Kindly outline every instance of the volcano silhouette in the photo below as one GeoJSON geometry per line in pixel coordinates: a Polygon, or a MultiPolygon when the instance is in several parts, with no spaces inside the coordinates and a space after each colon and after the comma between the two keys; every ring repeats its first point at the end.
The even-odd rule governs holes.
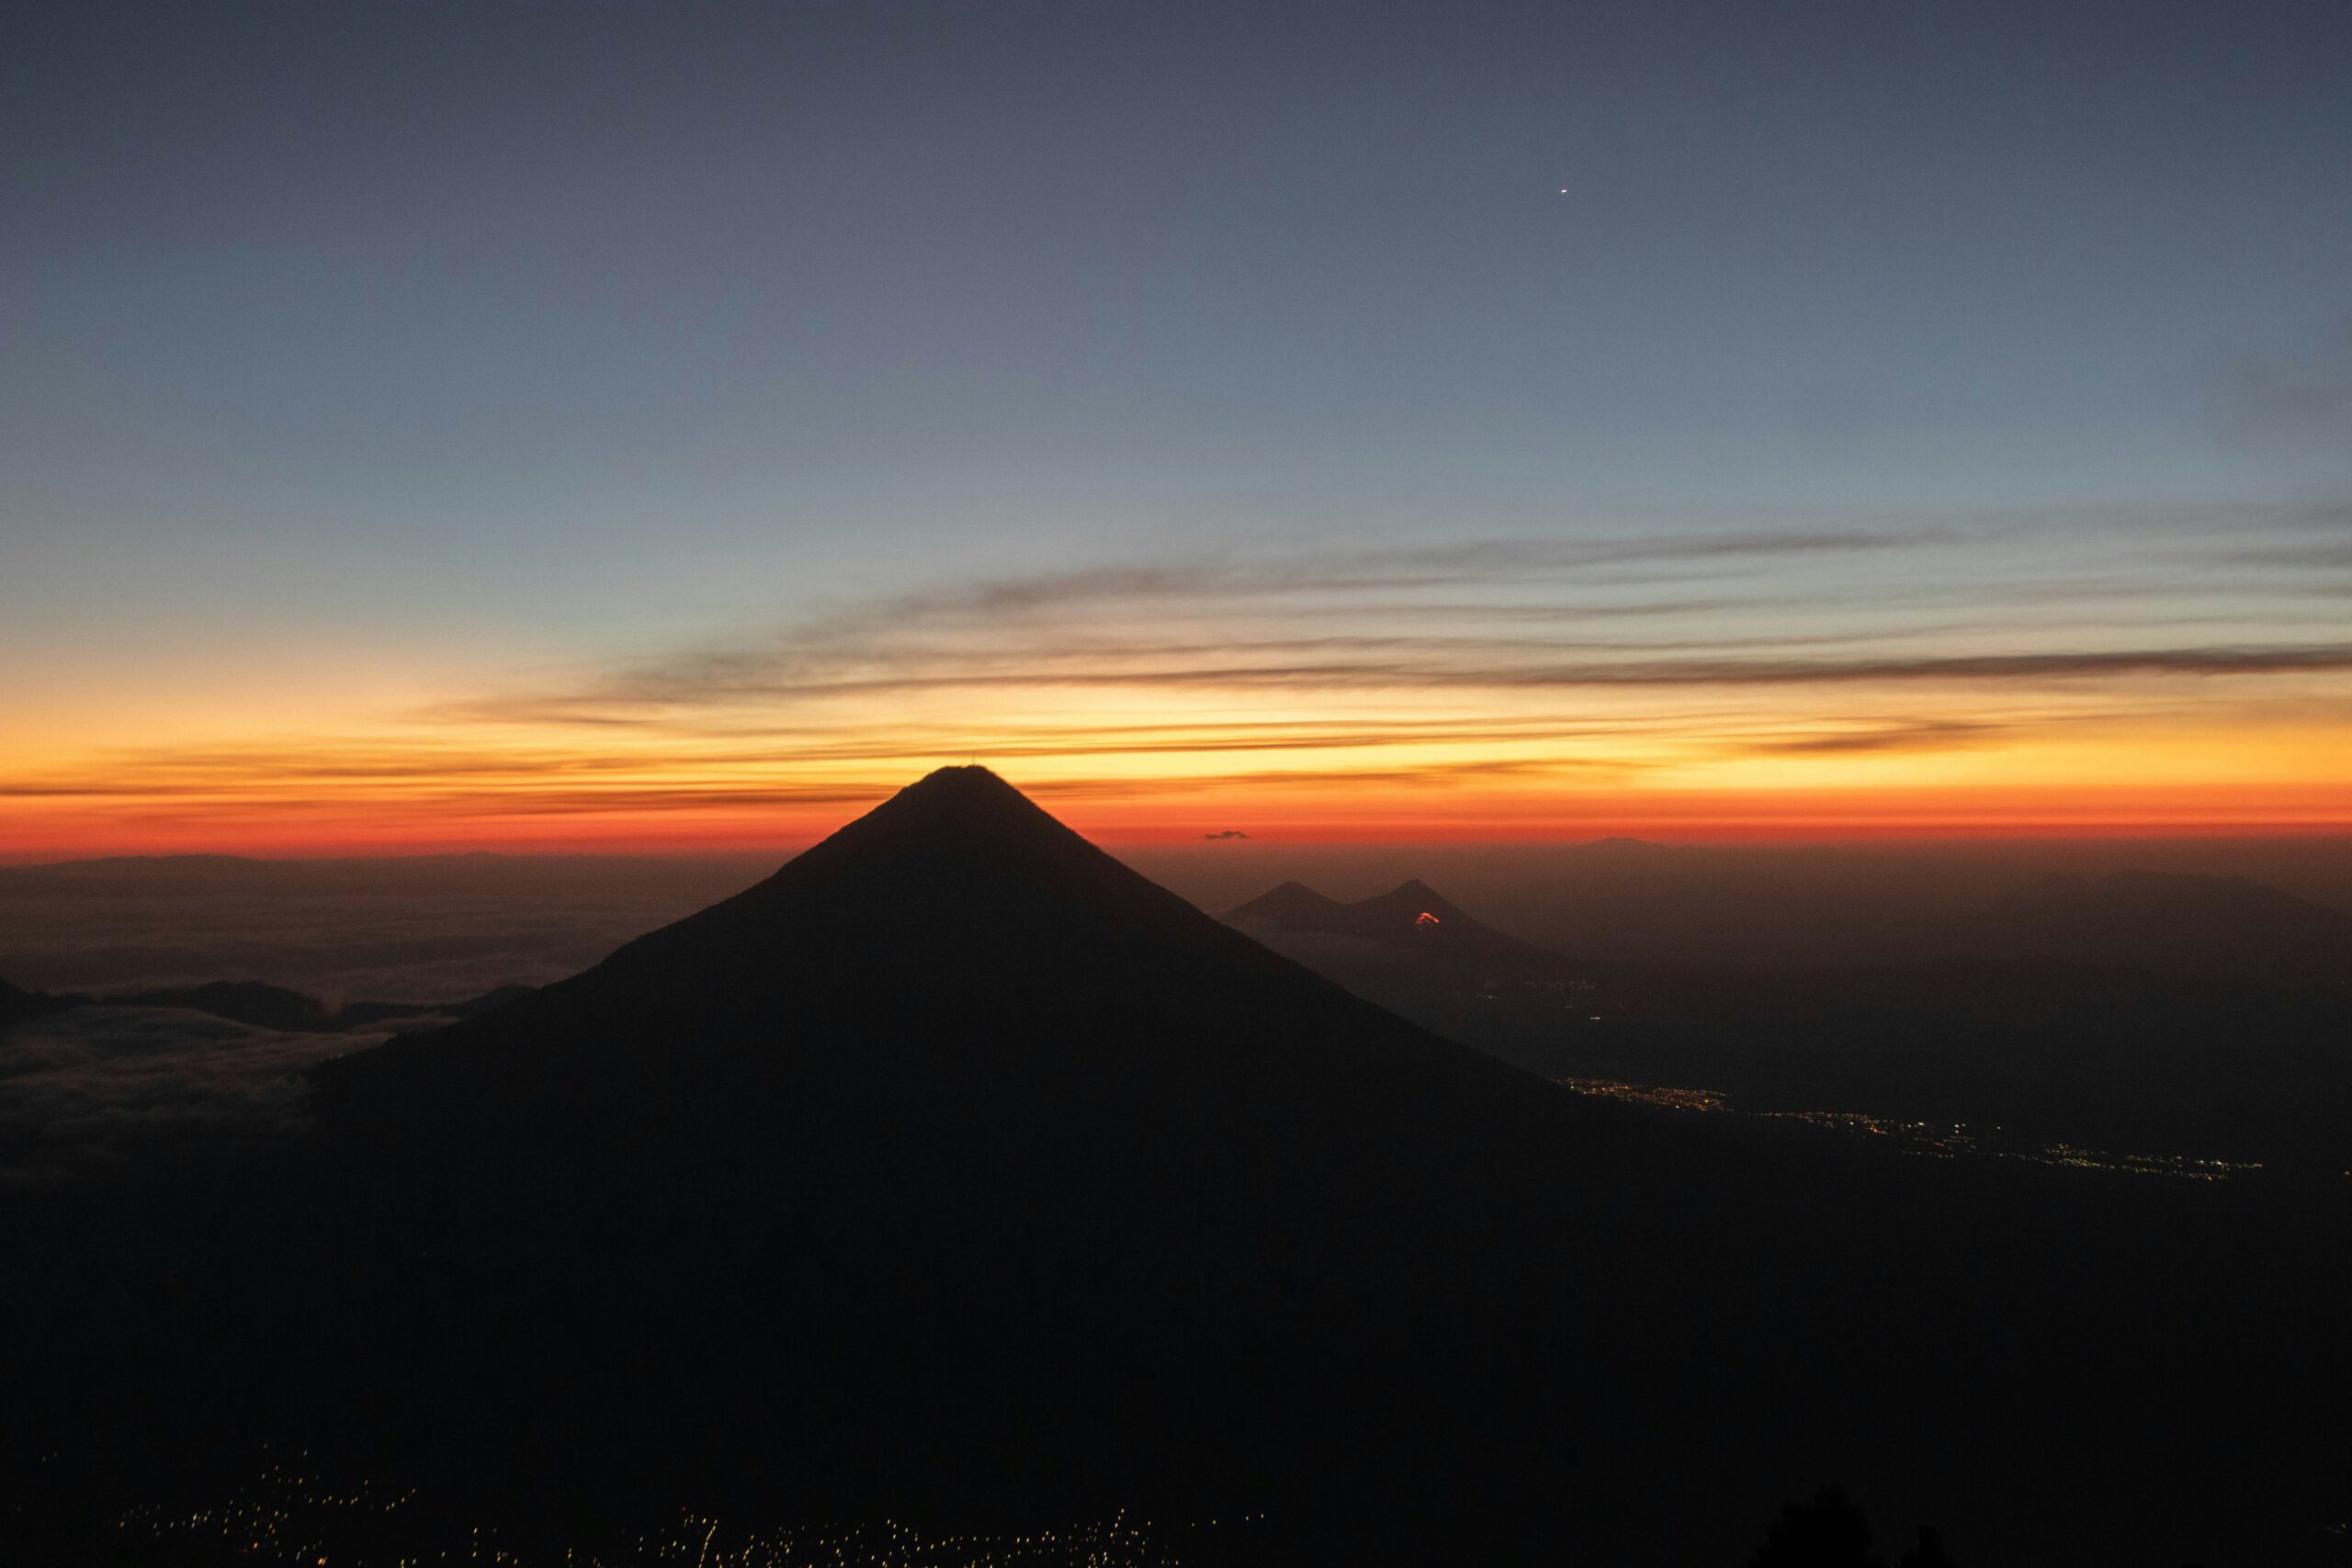
{"type": "Polygon", "coordinates": [[[1482,1495],[1556,1461],[1511,1343],[1533,1326],[1496,1317],[1520,1245],[1498,1194],[1523,1190],[1623,1128],[1614,1115],[1361,1001],[1122,867],[983,768],[935,772],[738,897],[630,943],[591,970],[477,1020],[340,1060],[321,1075],[323,1134],[374,1219],[414,1257],[384,1286],[431,1340],[335,1351],[359,1385],[327,1404],[413,1448],[477,1435],[484,1466],[540,1455],[555,1486],[662,1485],[775,1500],[782,1487],[835,1517],[847,1506],[1087,1507],[1136,1503],[1139,1477],[1161,1497],[1238,1500],[1335,1487],[1373,1501],[1415,1471],[1413,1520],[1456,1541],[1482,1495]]]}
{"type": "Polygon", "coordinates": [[[920,1133],[1012,1150],[1024,1169],[1053,1155],[1136,1164],[1140,1139],[1165,1159],[1206,1138],[1222,1162],[1261,1158],[1306,1166],[1338,1149],[1408,1159],[1469,1128],[1482,1145],[1515,1119],[1568,1116],[1556,1092],[1357,999],[1157,886],[1069,830],[984,767],[934,772],[741,895],[630,943],[594,968],[483,1019],[342,1060],[325,1077],[335,1114],[404,1140],[512,1139],[560,1122],[579,1134],[605,1117],[639,1141],[676,1118],[757,1118],[770,1143],[787,1123],[828,1142],[920,1157],[920,1133]]]}

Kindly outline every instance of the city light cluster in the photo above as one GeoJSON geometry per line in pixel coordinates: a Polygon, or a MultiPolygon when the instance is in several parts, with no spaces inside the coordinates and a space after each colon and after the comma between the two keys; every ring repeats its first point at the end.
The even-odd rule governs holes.
{"type": "Polygon", "coordinates": [[[1858,1134],[1891,1139],[1903,1153],[1946,1158],[1978,1156],[2046,1165],[2215,1181],[2263,1168],[2262,1163],[2189,1156],[2119,1153],[2019,1135],[2000,1125],[1982,1129],[1969,1123],[1906,1120],[1860,1112],[1809,1111],[1740,1111],[1728,1095],[1713,1089],[1643,1084],[1607,1078],[1567,1077],[1551,1080],[1574,1092],[1664,1109],[1790,1121],[1838,1133],[1858,1134]]]}

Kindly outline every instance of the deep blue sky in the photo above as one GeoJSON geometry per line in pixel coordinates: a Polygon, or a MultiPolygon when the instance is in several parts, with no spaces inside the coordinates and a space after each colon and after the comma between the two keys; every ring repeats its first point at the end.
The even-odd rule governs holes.
{"type": "Polygon", "coordinates": [[[1879,527],[2335,502],[2352,479],[2352,6],[2315,4],[1657,3],[1577,6],[363,4],[18,6],[0,45],[0,657],[117,677],[136,659],[233,682],[324,638],[391,658],[598,659],[742,631],[819,601],[959,578],[1247,549],[1856,525],[1879,527]]]}

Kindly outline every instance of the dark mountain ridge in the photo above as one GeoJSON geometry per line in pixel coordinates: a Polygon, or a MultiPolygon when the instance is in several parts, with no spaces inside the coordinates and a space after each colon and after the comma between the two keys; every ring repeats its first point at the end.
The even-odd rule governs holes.
{"type": "Polygon", "coordinates": [[[1280,939],[1319,936],[1361,939],[1376,944],[1386,961],[1451,972],[1516,976],[1557,970],[1567,961],[1483,923],[1416,877],[1387,892],[1351,903],[1335,901],[1299,883],[1287,883],[1220,916],[1228,924],[1283,946],[1280,939]]]}
{"type": "Polygon", "coordinates": [[[268,1030],[303,1033],[336,1033],[409,1019],[467,1019],[484,1013],[530,992],[530,986],[506,986],[455,1002],[349,1001],[332,1007],[318,998],[289,988],[254,981],[220,981],[101,996],[28,992],[0,980],[0,1028],[25,1020],[85,1007],[184,1010],[268,1030]]]}
{"type": "Polygon", "coordinates": [[[83,998],[23,989],[0,979],[0,1029],[5,1029],[16,1023],[52,1013],[79,1004],[83,998]]]}
{"type": "Polygon", "coordinates": [[[466,1019],[492,1010],[530,992],[529,986],[507,986],[455,1002],[349,1001],[332,1007],[316,998],[288,988],[250,980],[158,988],[105,997],[100,1006],[184,1009],[259,1027],[290,1032],[336,1033],[391,1021],[438,1017],[466,1019]]]}
{"type": "Polygon", "coordinates": [[[1252,919],[1265,922],[1274,929],[1329,930],[1344,919],[1345,906],[1300,882],[1285,882],[1226,914],[1226,919],[1246,927],[1252,919]]]}
{"type": "MultiPolygon", "coordinates": [[[[2302,890],[2241,874],[2110,866],[2058,875],[2041,869],[2022,852],[1973,858],[1887,852],[1587,845],[1537,849],[1507,868],[1464,864],[1458,889],[1505,927],[1553,950],[1606,961],[1783,970],[1871,964],[1937,962],[1961,956],[2054,959],[2177,976],[2342,989],[2352,976],[2352,914],[2309,889],[2341,889],[2341,841],[2309,857],[2321,870],[2303,876],[2275,850],[2251,858],[2302,890]]],[[[2168,858],[2159,844],[2143,848],[2153,859],[2168,858]]]]}
{"type": "Polygon", "coordinates": [[[2243,979],[2341,991],[2352,990],[2352,916],[2245,877],[2123,871],[2097,877],[2053,876],[2019,890],[1983,912],[1955,921],[1947,940],[1955,952],[1991,956],[2033,956],[2117,967],[2144,968],[2219,979],[2243,979]]]}

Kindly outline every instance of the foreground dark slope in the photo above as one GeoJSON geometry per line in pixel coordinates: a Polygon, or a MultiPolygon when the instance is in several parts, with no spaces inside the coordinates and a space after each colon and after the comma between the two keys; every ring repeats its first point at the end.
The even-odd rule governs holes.
{"type": "Polygon", "coordinates": [[[1362,1003],[1125,871],[978,769],[929,778],[740,897],[630,944],[591,971],[475,1021],[346,1059],[322,1081],[318,1136],[270,1167],[11,1209],[16,1342],[40,1345],[15,1427],[109,1484],[144,1485],[261,1439],[311,1444],[327,1465],[416,1480],[475,1506],[573,1521],[687,1505],[770,1519],[1071,1520],[1115,1508],[1272,1515],[1274,1562],[1730,1562],[1780,1498],[1838,1475],[1894,1519],[1939,1518],[1967,1562],[2324,1562],[2324,1522],[2344,1501],[2341,1213],[2247,1212],[2225,1190],[1928,1167],[1803,1139],[1707,1128],[1572,1098],[1362,1003]]]}

